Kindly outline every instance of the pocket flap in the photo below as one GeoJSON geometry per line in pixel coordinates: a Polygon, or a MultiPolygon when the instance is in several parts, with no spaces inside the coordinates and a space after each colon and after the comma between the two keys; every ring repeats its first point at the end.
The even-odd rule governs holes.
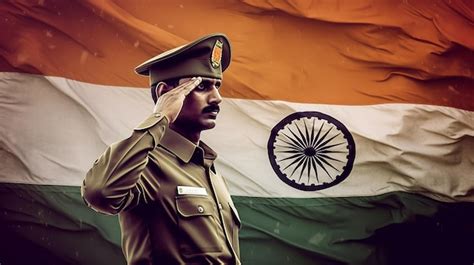
{"type": "Polygon", "coordinates": [[[210,216],[214,212],[214,208],[212,203],[207,197],[191,196],[184,196],[182,197],[176,197],[176,207],[177,211],[180,215],[184,217],[201,216],[210,216]]]}

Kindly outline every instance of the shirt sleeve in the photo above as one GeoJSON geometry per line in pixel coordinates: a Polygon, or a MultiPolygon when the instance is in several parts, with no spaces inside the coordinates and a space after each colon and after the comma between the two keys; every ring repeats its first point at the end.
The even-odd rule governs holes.
{"type": "Polygon", "coordinates": [[[108,147],[104,153],[95,161],[91,169],[88,171],[81,188],[81,193],[84,200],[90,207],[99,212],[109,214],[116,214],[125,209],[132,208],[138,204],[141,200],[148,200],[142,195],[146,194],[147,185],[154,185],[141,178],[141,176],[148,162],[148,153],[158,145],[169,122],[165,115],[157,113],[152,115],[135,128],[131,136],[108,147]]]}

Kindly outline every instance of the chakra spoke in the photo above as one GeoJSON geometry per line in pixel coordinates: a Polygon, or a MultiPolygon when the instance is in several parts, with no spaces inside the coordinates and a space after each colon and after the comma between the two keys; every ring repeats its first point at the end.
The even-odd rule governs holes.
{"type": "MultiPolygon", "coordinates": [[[[304,146],[302,145],[297,141],[283,132],[280,133],[283,135],[293,143],[294,144],[288,143],[289,144],[296,147],[301,148],[302,151],[304,148],[304,146]]],[[[280,139],[280,140],[284,141],[281,139],[280,139]]],[[[285,143],[287,143],[286,141],[285,143]]]]}
{"type": "Polygon", "coordinates": [[[313,158],[314,157],[308,157],[308,161],[306,167],[307,165],[307,183],[310,183],[311,170],[312,166],[311,168],[311,162],[313,158]]]}
{"type": "Polygon", "coordinates": [[[311,157],[311,162],[313,170],[315,171],[316,180],[319,184],[319,179],[317,167],[316,163],[316,159],[315,157],[311,157]]]}
{"type": "Polygon", "coordinates": [[[314,130],[315,120],[317,119],[313,119],[311,134],[310,139],[309,137],[310,141],[308,142],[310,142],[310,146],[313,146],[314,140],[314,130]]]}
{"type": "Polygon", "coordinates": [[[319,144],[316,148],[317,149],[318,147],[326,145],[328,143],[336,137],[340,135],[341,134],[336,134],[338,135],[335,135],[327,140],[319,144]]]}
{"type": "Polygon", "coordinates": [[[325,139],[328,134],[333,128],[332,126],[328,131],[325,132],[323,136],[319,139],[318,140],[315,145],[315,146],[319,146],[319,142],[320,143],[325,139]]]}
{"type": "Polygon", "coordinates": [[[298,181],[301,182],[301,179],[303,174],[308,162],[309,158],[310,157],[305,156],[304,161],[302,165],[302,170],[301,168],[300,175],[298,181]]]}
{"type": "MultiPolygon", "coordinates": [[[[292,176],[295,172],[301,165],[306,157],[304,156],[302,156],[299,160],[298,164],[297,164],[290,175],[291,178],[292,176]]],[[[297,161],[293,162],[296,163],[296,162],[297,161]]]]}
{"type": "Polygon", "coordinates": [[[340,172],[337,168],[336,168],[323,157],[319,156],[320,157],[317,157],[320,161],[332,168],[337,171],[340,172]]]}
{"type": "Polygon", "coordinates": [[[319,158],[316,158],[316,161],[318,164],[326,173],[331,179],[333,179],[329,173],[326,169],[325,166],[321,163],[319,158]]]}
{"type": "Polygon", "coordinates": [[[325,123],[321,123],[321,125],[315,137],[311,143],[311,146],[315,146],[315,145],[319,138],[319,136],[322,131],[324,124],[325,123]]]}
{"type": "Polygon", "coordinates": [[[316,148],[315,147],[316,151],[321,151],[332,148],[333,147],[335,147],[346,143],[341,143],[343,142],[335,144],[319,147],[321,148],[316,148]]]}
{"type": "Polygon", "coordinates": [[[300,152],[301,152],[301,149],[293,146],[281,145],[275,144],[275,147],[283,148],[293,150],[300,152]]]}
{"type": "MultiPolygon", "coordinates": [[[[305,137],[306,135],[305,140],[306,146],[310,146],[311,139],[309,135],[308,127],[307,127],[305,119],[301,120],[303,121],[305,129],[305,137]]],[[[312,129],[311,131],[313,131],[312,129]]]]}
{"type": "Polygon", "coordinates": [[[296,154],[301,154],[301,151],[297,150],[285,150],[287,151],[283,150],[275,150],[276,153],[286,153],[293,154],[298,153],[296,154]]]}
{"type": "Polygon", "coordinates": [[[349,153],[346,151],[336,151],[328,150],[324,150],[322,151],[318,151],[318,154],[324,154],[329,153],[327,154],[336,153],[349,153]]]}
{"type": "Polygon", "coordinates": [[[318,157],[322,157],[327,159],[331,159],[330,160],[339,162],[343,163],[345,162],[335,158],[333,158],[327,155],[323,154],[318,154],[318,157]]]}
{"type": "Polygon", "coordinates": [[[286,171],[285,170],[299,161],[305,157],[302,155],[297,158],[295,158],[295,160],[287,165],[286,167],[282,169],[282,171],[286,171]]]}
{"type": "Polygon", "coordinates": [[[300,156],[304,157],[304,154],[299,153],[285,158],[283,158],[277,161],[280,162],[290,159],[293,159],[300,156]]]}
{"type": "Polygon", "coordinates": [[[290,129],[292,128],[288,128],[288,129],[290,132],[295,138],[294,140],[298,141],[303,149],[305,148],[305,145],[303,141],[290,129]]]}
{"type": "Polygon", "coordinates": [[[290,146],[296,149],[297,150],[302,150],[301,147],[300,147],[297,145],[293,143],[291,143],[280,138],[277,140],[279,140],[288,145],[289,146],[290,146]]]}
{"type": "MultiPolygon", "coordinates": [[[[309,146],[309,143],[307,141],[307,137],[304,136],[301,130],[297,124],[295,124],[295,128],[296,127],[301,138],[300,138],[302,141],[305,147],[309,146]]],[[[304,123],[304,120],[303,121],[304,123]]]]}

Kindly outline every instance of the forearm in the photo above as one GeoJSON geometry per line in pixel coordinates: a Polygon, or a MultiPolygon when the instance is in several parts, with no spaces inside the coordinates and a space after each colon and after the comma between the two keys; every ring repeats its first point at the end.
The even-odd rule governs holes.
{"type": "Polygon", "coordinates": [[[140,200],[140,176],[147,164],[148,160],[148,152],[155,148],[161,139],[165,129],[168,125],[168,120],[162,116],[158,115],[152,115],[139,126],[134,131],[130,137],[119,142],[112,144],[94,163],[93,167],[88,171],[82,186],[82,194],[85,201],[94,209],[101,212],[111,214],[115,214],[126,208],[135,204],[140,200]]]}

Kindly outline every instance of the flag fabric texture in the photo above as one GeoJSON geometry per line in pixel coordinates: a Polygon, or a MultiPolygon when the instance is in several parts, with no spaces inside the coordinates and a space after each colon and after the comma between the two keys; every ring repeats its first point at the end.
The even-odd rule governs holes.
{"type": "Polygon", "coordinates": [[[259,1],[255,0],[109,1],[16,0],[0,3],[0,264],[126,264],[120,246],[120,230],[117,217],[97,214],[83,203],[79,188],[87,170],[108,145],[130,135],[133,128],[149,115],[153,108],[147,79],[134,74],[133,68],[152,56],[214,32],[224,32],[232,42],[232,62],[225,74],[221,93],[224,97],[216,128],[203,133],[202,140],[218,152],[216,167],[225,177],[243,223],[240,236],[242,264],[474,264],[474,200],[474,4],[471,0],[433,1],[259,1]]]}

